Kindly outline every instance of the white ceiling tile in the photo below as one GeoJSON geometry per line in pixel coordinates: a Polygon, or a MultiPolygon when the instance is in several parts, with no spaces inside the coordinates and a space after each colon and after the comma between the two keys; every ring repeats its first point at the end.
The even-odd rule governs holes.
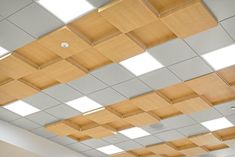
{"type": "Polygon", "coordinates": [[[3,18],[0,14],[0,21],[4,19],[3,18]]]}
{"type": "Polygon", "coordinates": [[[167,126],[168,127],[172,129],[175,129],[183,127],[192,125],[196,123],[196,121],[195,121],[190,117],[186,115],[181,115],[177,116],[165,119],[161,121],[162,124],[167,126]]]}
{"type": "Polygon", "coordinates": [[[162,132],[154,135],[163,141],[171,141],[184,138],[186,137],[177,131],[175,130],[169,130],[171,131],[162,132]]]}
{"type": "Polygon", "coordinates": [[[34,39],[34,38],[22,30],[18,28],[18,27],[11,23],[6,20],[4,20],[0,22],[0,37],[1,35],[0,41],[0,45],[9,50],[14,50],[18,48],[23,46],[24,45],[33,41],[34,39]]]}
{"type": "Polygon", "coordinates": [[[232,140],[228,140],[224,141],[225,144],[232,148],[235,148],[235,139],[230,139],[232,140]]]}
{"type": "Polygon", "coordinates": [[[42,128],[38,128],[30,131],[42,137],[46,138],[50,138],[56,136],[56,135],[52,133],[47,131],[43,126],[42,128]]]}
{"type": "Polygon", "coordinates": [[[220,22],[222,20],[228,18],[234,15],[235,15],[235,10],[234,5],[235,7],[235,1],[231,0],[204,0],[205,3],[213,13],[220,22]]]}
{"type": "Polygon", "coordinates": [[[66,84],[58,84],[60,85],[56,85],[52,87],[48,88],[42,91],[52,97],[54,97],[56,99],[61,101],[62,102],[67,102],[74,99],[78,98],[82,96],[82,94],[76,90],[72,88],[66,84]]]}
{"type": "Polygon", "coordinates": [[[176,77],[173,73],[166,68],[163,68],[150,72],[139,77],[142,81],[146,83],[147,85],[153,89],[159,89],[178,83],[182,81],[176,77]]]}
{"type": "Polygon", "coordinates": [[[235,115],[229,115],[231,116],[226,116],[227,119],[232,123],[233,123],[234,126],[235,124],[235,115]]]}
{"type": "Polygon", "coordinates": [[[60,104],[61,102],[58,101],[51,97],[46,94],[40,92],[38,93],[33,95],[25,98],[22,100],[24,101],[42,110],[43,110],[50,107],[60,104]]]}
{"type": "Polygon", "coordinates": [[[27,130],[31,130],[41,127],[41,126],[25,118],[20,118],[22,119],[17,119],[17,120],[10,122],[13,124],[17,126],[27,130]]]}
{"type": "Polygon", "coordinates": [[[203,111],[197,112],[190,114],[190,118],[191,117],[198,122],[202,122],[211,120],[223,117],[223,115],[221,114],[213,108],[208,109],[203,111]]]}
{"type": "Polygon", "coordinates": [[[111,88],[106,88],[90,94],[87,96],[100,104],[105,106],[108,105],[112,104],[125,100],[126,98],[111,88]]]}
{"type": "Polygon", "coordinates": [[[74,143],[76,143],[76,141],[68,137],[64,136],[55,136],[57,137],[53,137],[49,139],[51,140],[62,145],[66,145],[74,143]]]}
{"type": "Polygon", "coordinates": [[[105,4],[109,2],[111,0],[87,0],[89,3],[98,8],[105,4]]]}
{"type": "Polygon", "coordinates": [[[173,72],[180,78],[185,81],[197,77],[213,72],[213,71],[205,62],[205,61],[198,57],[197,57],[190,59],[174,65],[170,66],[169,69],[173,72]]]}
{"type": "Polygon", "coordinates": [[[217,157],[229,157],[229,155],[231,155],[235,154],[235,150],[231,148],[224,148],[226,149],[215,150],[217,151],[212,151],[208,154],[215,155],[217,157]]]}
{"type": "Polygon", "coordinates": [[[34,122],[43,126],[47,124],[52,123],[58,120],[59,119],[57,119],[49,114],[43,111],[41,111],[36,113],[35,113],[28,116],[26,118],[34,122]]]}
{"type": "Polygon", "coordinates": [[[172,128],[166,127],[168,126],[161,124],[163,123],[156,123],[158,124],[148,125],[143,127],[143,129],[152,134],[158,133],[161,132],[170,130],[172,128]]]}
{"type": "Polygon", "coordinates": [[[72,143],[74,144],[67,145],[67,147],[72,149],[73,150],[78,152],[82,152],[87,151],[93,149],[84,144],[80,143],[76,142],[78,143],[72,143]]]}
{"type": "Polygon", "coordinates": [[[93,149],[91,150],[90,150],[83,152],[83,154],[89,157],[107,157],[107,155],[97,150],[93,149]]]}
{"type": "Polygon", "coordinates": [[[196,56],[196,55],[190,47],[181,39],[178,38],[167,42],[160,45],[158,45],[152,48],[148,49],[148,52],[154,57],[161,63],[165,66],[168,66],[193,57],[196,56]]]}
{"type": "Polygon", "coordinates": [[[147,136],[135,139],[134,141],[140,144],[145,146],[155,144],[160,143],[163,141],[158,138],[154,136],[150,135],[148,136],[147,136]]]}
{"type": "Polygon", "coordinates": [[[81,143],[86,145],[92,148],[99,148],[100,147],[109,145],[110,144],[105,141],[100,139],[89,139],[87,140],[81,142],[81,143]]]}
{"type": "Polygon", "coordinates": [[[199,124],[195,124],[197,125],[188,126],[181,128],[177,129],[178,132],[179,130],[179,132],[187,137],[200,134],[205,133],[210,131],[203,126],[199,124]]]}
{"type": "Polygon", "coordinates": [[[139,144],[138,143],[133,141],[134,140],[130,140],[128,141],[127,141],[115,144],[115,146],[116,146],[122,149],[128,151],[126,150],[130,150],[140,148],[144,146],[139,144]]]}
{"type": "Polygon", "coordinates": [[[225,30],[229,33],[231,37],[235,40],[235,17],[231,17],[231,18],[225,20],[221,22],[221,23],[225,30]]]}
{"type": "Polygon", "coordinates": [[[1,0],[0,3],[1,3],[0,8],[0,14],[4,17],[6,17],[12,14],[26,6],[31,3],[32,3],[32,0],[1,0]]]}
{"type": "Polygon", "coordinates": [[[70,118],[74,116],[76,116],[80,114],[81,114],[78,110],[72,109],[74,108],[67,106],[69,105],[62,104],[60,105],[58,105],[47,109],[44,111],[54,116],[55,117],[57,117],[59,119],[65,119],[70,118]]]}
{"type": "Polygon", "coordinates": [[[9,20],[33,36],[37,38],[48,33],[49,32],[63,25],[63,22],[59,20],[55,16],[48,12],[48,11],[37,4],[36,3],[32,3],[32,4],[28,6],[16,13],[9,17],[8,20],[9,20]]]}
{"type": "Polygon", "coordinates": [[[103,140],[111,144],[114,144],[129,140],[129,138],[119,133],[103,138],[103,140]]]}
{"type": "Polygon", "coordinates": [[[21,118],[18,114],[15,114],[15,113],[8,110],[2,107],[0,109],[0,119],[6,121],[11,121],[21,118]]]}
{"type": "Polygon", "coordinates": [[[117,84],[124,81],[129,80],[135,77],[134,76],[133,74],[132,74],[127,70],[120,65],[118,64],[112,63],[114,64],[107,65],[96,70],[91,73],[93,75],[102,81],[109,85],[112,85],[117,84]]]}
{"type": "Polygon", "coordinates": [[[136,79],[132,79],[132,80],[127,81],[114,86],[113,87],[114,89],[123,95],[129,98],[151,91],[152,89],[150,88],[142,82],[140,80],[136,79]]]}
{"type": "Polygon", "coordinates": [[[221,104],[215,106],[215,109],[221,113],[226,116],[228,115],[235,114],[235,110],[230,107],[235,107],[235,101],[231,101],[221,104]]]}
{"type": "Polygon", "coordinates": [[[68,84],[79,91],[84,94],[88,94],[105,88],[108,86],[106,85],[102,82],[94,77],[95,76],[89,75],[87,75],[77,80],[70,81],[68,84]]]}
{"type": "Polygon", "coordinates": [[[231,44],[233,44],[233,41],[220,25],[218,26],[205,31],[189,37],[184,40],[197,52],[197,53],[202,55],[203,54],[210,52],[217,49],[222,48],[231,44]]]}

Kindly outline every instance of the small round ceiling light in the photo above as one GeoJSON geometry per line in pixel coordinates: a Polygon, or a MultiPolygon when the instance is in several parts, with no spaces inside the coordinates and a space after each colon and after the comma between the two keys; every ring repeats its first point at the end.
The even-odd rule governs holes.
{"type": "Polygon", "coordinates": [[[62,48],[68,48],[69,47],[69,43],[65,42],[62,42],[61,45],[62,48]]]}

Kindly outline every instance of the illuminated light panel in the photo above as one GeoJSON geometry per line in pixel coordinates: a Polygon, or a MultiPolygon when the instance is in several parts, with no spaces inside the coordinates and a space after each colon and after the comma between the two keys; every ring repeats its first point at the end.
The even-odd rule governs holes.
{"type": "Polygon", "coordinates": [[[9,51],[4,48],[0,46],[0,57],[6,55],[9,51]]]}
{"type": "Polygon", "coordinates": [[[5,108],[17,114],[22,116],[26,116],[37,112],[40,111],[39,109],[32,106],[27,103],[24,102],[20,100],[9,104],[5,106],[2,106],[5,108]]]}
{"type": "Polygon", "coordinates": [[[202,55],[203,58],[216,70],[218,70],[232,65],[235,64],[235,59],[234,61],[235,55],[235,44],[233,44],[233,45],[225,47],[226,48],[222,48],[206,54],[202,55]]]}
{"type": "Polygon", "coordinates": [[[140,54],[131,58],[125,60],[119,63],[123,66],[137,76],[144,74],[149,72],[163,67],[164,66],[148,53],[146,52],[141,54],[140,54]]]}
{"type": "Polygon", "coordinates": [[[234,126],[233,125],[231,122],[224,117],[222,118],[220,118],[208,121],[202,122],[201,124],[211,131],[214,131],[230,127],[234,126]]]}
{"type": "Polygon", "coordinates": [[[134,127],[132,128],[131,128],[119,131],[119,133],[120,133],[130,138],[131,139],[133,139],[146,136],[151,135],[149,133],[142,129],[138,127],[134,127]]]}
{"type": "Polygon", "coordinates": [[[83,113],[91,111],[102,107],[100,104],[85,96],[82,97],[68,102],[66,102],[66,104],[79,111],[83,113]]]}
{"type": "Polygon", "coordinates": [[[88,1],[84,0],[38,0],[37,2],[48,10],[64,22],[67,23],[80,16],[94,9],[94,6],[89,3],[88,1]]]}
{"type": "Polygon", "coordinates": [[[121,149],[120,148],[113,145],[110,145],[106,146],[98,148],[96,149],[108,155],[119,153],[125,151],[121,149]]]}

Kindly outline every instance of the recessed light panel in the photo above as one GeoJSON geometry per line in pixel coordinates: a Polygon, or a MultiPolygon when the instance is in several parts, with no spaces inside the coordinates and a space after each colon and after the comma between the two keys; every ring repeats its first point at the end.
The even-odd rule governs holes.
{"type": "Polygon", "coordinates": [[[216,70],[218,70],[232,65],[235,64],[235,59],[234,61],[235,55],[235,46],[233,43],[233,45],[223,48],[219,49],[209,53],[202,55],[203,58],[216,70]]]}
{"type": "Polygon", "coordinates": [[[108,155],[119,153],[124,151],[118,147],[117,147],[113,145],[109,145],[107,146],[106,146],[98,148],[96,149],[108,155]]]}
{"type": "Polygon", "coordinates": [[[149,133],[142,129],[138,127],[134,127],[132,128],[119,131],[120,133],[130,138],[131,139],[133,139],[146,136],[151,135],[149,133]]]}
{"type": "Polygon", "coordinates": [[[164,66],[160,63],[148,53],[146,52],[144,53],[143,53],[128,59],[121,62],[119,63],[123,66],[137,76],[144,74],[149,72],[160,68],[164,66]]]}
{"type": "Polygon", "coordinates": [[[226,128],[231,127],[234,125],[224,117],[222,118],[216,119],[208,121],[202,122],[201,124],[211,131],[219,130],[222,129],[226,128]]]}
{"type": "Polygon", "coordinates": [[[98,103],[85,96],[82,97],[68,102],[66,104],[83,113],[97,109],[103,107],[98,103]]]}
{"type": "Polygon", "coordinates": [[[24,102],[20,100],[9,104],[5,106],[2,106],[5,108],[13,112],[22,116],[26,116],[34,113],[40,111],[39,109],[32,106],[27,103],[24,102]]]}
{"type": "Polygon", "coordinates": [[[8,53],[9,51],[0,46],[0,57],[8,53]]]}
{"type": "Polygon", "coordinates": [[[90,4],[87,0],[38,0],[39,5],[40,4],[55,15],[56,16],[66,23],[67,23],[76,18],[94,9],[94,6],[90,4]]]}

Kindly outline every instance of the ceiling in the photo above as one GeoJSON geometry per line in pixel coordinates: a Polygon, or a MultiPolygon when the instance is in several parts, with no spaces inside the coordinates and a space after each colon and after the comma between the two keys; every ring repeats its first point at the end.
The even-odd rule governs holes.
{"type": "MultiPolygon", "coordinates": [[[[204,57],[211,52],[234,45],[235,37],[235,2],[230,0],[211,0],[197,1],[185,0],[165,1],[159,0],[137,1],[129,0],[117,1],[108,5],[109,0],[87,0],[93,9],[78,17],[66,22],[46,9],[39,1],[23,0],[0,0],[0,46],[12,53],[8,56],[0,60],[0,114],[0,119],[87,156],[94,157],[116,156],[131,157],[139,156],[144,157],[171,157],[180,156],[231,157],[235,155],[235,95],[235,62],[227,58],[227,66],[222,68],[213,65],[204,57]],[[7,106],[13,102],[19,103],[19,100],[36,108],[38,112],[28,114],[22,111],[23,116],[10,111],[7,106]],[[211,130],[205,126],[205,122],[216,119],[229,120],[229,125],[227,127],[211,130]],[[143,72],[136,73],[123,62],[134,56],[143,55],[137,65],[143,72]],[[130,138],[124,135],[123,130],[136,127],[148,133],[142,137],[130,138]],[[122,153],[108,155],[99,150],[108,145],[113,145],[121,149],[122,153]],[[149,57],[159,63],[157,68],[145,72],[149,67],[141,59],[149,57]],[[87,102],[98,106],[91,108],[78,108],[77,104],[87,102]]],[[[220,125],[227,123],[223,121],[220,125]]]]}

